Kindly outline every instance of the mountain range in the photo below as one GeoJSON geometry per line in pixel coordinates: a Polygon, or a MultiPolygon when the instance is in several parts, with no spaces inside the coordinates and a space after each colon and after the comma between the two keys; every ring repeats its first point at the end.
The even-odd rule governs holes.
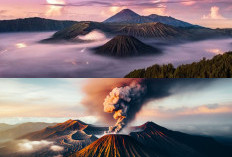
{"type": "Polygon", "coordinates": [[[231,152],[231,147],[217,142],[213,139],[214,138],[187,134],[181,132],[169,130],[152,122],[148,122],[140,126],[132,127],[131,126],[129,135],[113,134],[104,135],[104,132],[108,130],[108,127],[101,127],[84,123],[84,122],[77,120],[68,120],[66,122],[47,127],[47,128],[21,136],[18,140],[22,140],[26,139],[32,141],[50,141],[55,145],[64,148],[58,151],[51,151],[48,147],[44,147],[32,152],[19,152],[12,149],[17,147],[17,143],[11,142],[0,148],[0,154],[4,154],[6,156],[52,156],[56,155],[85,157],[86,156],[97,157],[106,156],[119,157],[136,156],[141,157],[145,156],[150,157],[197,157],[219,157],[217,156],[229,157],[231,152]]]}
{"type": "Polygon", "coordinates": [[[61,30],[72,25],[76,23],[76,21],[62,21],[47,19],[36,17],[32,17],[34,18],[17,19],[13,20],[0,20],[0,32],[23,32],[42,31],[56,31],[61,30]]]}
{"type": "Polygon", "coordinates": [[[108,37],[110,38],[114,37],[118,35],[127,35],[135,37],[141,39],[166,40],[176,41],[182,40],[189,41],[196,40],[211,39],[209,38],[231,37],[232,33],[232,29],[214,29],[206,28],[189,24],[179,20],[169,17],[154,15],[146,16],[148,17],[141,16],[131,10],[125,9],[103,22],[84,21],[78,22],[71,26],[59,31],[54,34],[51,38],[43,40],[43,42],[51,42],[63,40],[82,42],[79,38],[79,36],[87,35],[94,31],[98,30],[108,37]]]}
{"type": "Polygon", "coordinates": [[[119,35],[126,35],[133,36],[139,38],[145,38],[168,39],[181,38],[187,37],[191,35],[187,30],[181,30],[180,28],[176,28],[171,26],[160,23],[154,23],[132,24],[126,24],[112,23],[114,24],[107,23],[103,23],[87,21],[88,22],[79,22],[63,30],[57,32],[49,39],[46,41],[57,40],[64,40],[79,41],[79,40],[78,36],[82,35],[86,35],[90,33],[95,30],[99,30],[107,35],[107,36],[112,37],[119,35]]]}
{"type": "Polygon", "coordinates": [[[179,20],[176,19],[172,17],[168,16],[162,16],[154,14],[152,14],[148,16],[142,16],[136,13],[129,9],[125,9],[104,21],[104,23],[130,23],[134,24],[147,23],[158,22],[169,25],[176,27],[200,27],[202,26],[195,25],[179,20]]]}

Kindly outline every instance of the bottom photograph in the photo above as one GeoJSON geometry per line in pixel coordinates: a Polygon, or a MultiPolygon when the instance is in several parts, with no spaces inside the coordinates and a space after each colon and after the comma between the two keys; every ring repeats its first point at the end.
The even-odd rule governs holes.
{"type": "Polygon", "coordinates": [[[0,157],[133,157],[231,157],[232,151],[232,79],[118,79],[113,79],[0,79],[0,157]]]}

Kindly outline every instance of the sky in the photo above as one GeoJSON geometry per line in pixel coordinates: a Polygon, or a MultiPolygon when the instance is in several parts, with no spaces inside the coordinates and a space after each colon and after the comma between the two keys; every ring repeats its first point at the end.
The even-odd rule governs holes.
{"type": "Polygon", "coordinates": [[[171,16],[181,20],[195,24],[201,25],[206,27],[217,28],[232,28],[232,0],[138,0],[94,0],[41,0],[0,0],[1,3],[0,8],[0,19],[10,19],[32,17],[40,17],[56,19],[62,20],[89,21],[87,20],[96,21],[103,21],[123,9],[128,8],[133,10],[141,15],[146,15],[155,14],[167,16],[171,16]]]}
{"type": "MultiPolygon", "coordinates": [[[[15,124],[27,122],[46,122],[50,123],[55,122],[63,122],[69,119],[79,119],[92,124],[102,124],[99,118],[96,114],[88,112],[86,106],[82,103],[86,93],[84,92],[83,87],[91,82],[98,83],[100,79],[0,79],[0,123],[15,124]]],[[[214,129],[218,128],[231,133],[232,129],[232,124],[231,120],[232,116],[232,79],[202,79],[203,84],[199,87],[193,78],[191,84],[187,85],[189,87],[181,87],[186,85],[179,84],[179,86],[173,86],[170,90],[171,95],[157,100],[153,100],[143,106],[142,110],[137,114],[135,119],[131,125],[139,125],[148,121],[152,121],[172,128],[176,128],[189,129],[189,131],[203,129],[202,125],[209,128],[210,127],[214,129]],[[223,126],[221,127],[213,127],[215,126],[223,126]],[[184,89],[180,90],[179,91],[180,87],[184,89]]],[[[114,80],[114,79],[100,80],[106,83],[114,80]]],[[[98,107],[103,109],[103,105],[98,107]]],[[[92,89],[89,88],[90,94],[92,89]]]]}

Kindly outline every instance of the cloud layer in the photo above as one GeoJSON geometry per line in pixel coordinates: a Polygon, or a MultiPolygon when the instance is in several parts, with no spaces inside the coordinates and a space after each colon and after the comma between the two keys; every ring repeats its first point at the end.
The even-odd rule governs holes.
{"type": "Polygon", "coordinates": [[[44,140],[38,141],[31,141],[27,140],[23,140],[18,143],[18,150],[21,152],[35,152],[43,149],[46,148],[50,149],[50,150],[55,152],[59,152],[64,150],[64,148],[60,146],[54,144],[53,142],[44,140]]]}

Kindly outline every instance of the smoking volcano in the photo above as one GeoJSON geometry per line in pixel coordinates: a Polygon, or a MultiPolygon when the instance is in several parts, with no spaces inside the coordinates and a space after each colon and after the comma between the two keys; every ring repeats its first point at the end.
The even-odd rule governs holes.
{"type": "Polygon", "coordinates": [[[114,113],[113,117],[117,120],[117,123],[113,126],[109,127],[109,133],[115,132],[114,133],[120,132],[127,123],[134,118],[136,112],[137,113],[141,107],[142,102],[144,96],[146,92],[146,87],[144,84],[134,81],[128,86],[117,88],[117,87],[113,89],[105,99],[104,104],[103,102],[104,108],[104,112],[113,113],[114,113]]]}

